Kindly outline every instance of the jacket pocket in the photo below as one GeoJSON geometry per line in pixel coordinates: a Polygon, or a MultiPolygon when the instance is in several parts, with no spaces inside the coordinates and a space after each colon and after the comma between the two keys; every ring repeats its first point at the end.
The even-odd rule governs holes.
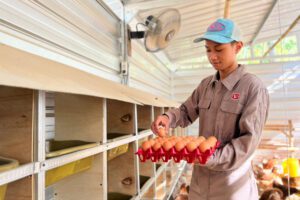
{"type": "Polygon", "coordinates": [[[220,109],[224,112],[235,114],[241,114],[241,113],[243,109],[243,105],[238,102],[227,101],[223,101],[221,104],[220,109]]]}
{"type": "Polygon", "coordinates": [[[240,104],[239,102],[229,101],[222,101],[221,103],[219,117],[218,119],[220,123],[220,125],[219,129],[222,130],[221,138],[224,143],[231,141],[234,138],[236,138],[240,136],[239,126],[239,122],[243,109],[244,105],[240,104]]]}
{"type": "Polygon", "coordinates": [[[202,109],[209,109],[211,102],[211,100],[207,99],[201,99],[198,105],[199,108],[202,109]]]}

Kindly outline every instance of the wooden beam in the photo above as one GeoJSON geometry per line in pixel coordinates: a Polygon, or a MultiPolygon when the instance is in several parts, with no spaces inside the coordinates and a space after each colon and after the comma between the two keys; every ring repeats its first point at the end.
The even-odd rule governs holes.
{"type": "MultiPolygon", "coordinates": [[[[288,139],[288,148],[294,149],[295,144],[294,146],[295,141],[294,140],[293,131],[295,130],[293,126],[292,120],[288,120],[288,124],[268,124],[264,126],[264,130],[269,131],[277,131],[283,133],[288,139]]],[[[293,151],[295,150],[291,150],[293,151]]]]}
{"type": "Polygon", "coordinates": [[[229,18],[230,16],[230,1],[232,0],[226,0],[225,5],[224,14],[224,18],[229,18]]]}
{"type": "Polygon", "coordinates": [[[264,128],[265,130],[278,129],[283,130],[281,129],[285,130],[288,130],[289,126],[290,125],[280,124],[266,124],[264,128]]]}
{"type": "Polygon", "coordinates": [[[298,16],[293,22],[290,27],[286,30],[284,34],[281,36],[280,37],[267,51],[263,56],[264,58],[268,53],[269,55],[269,53],[282,39],[287,36],[290,31],[294,28],[300,19],[300,15],[298,15],[298,16]]]}
{"type": "Polygon", "coordinates": [[[258,148],[262,150],[270,150],[285,151],[290,151],[292,152],[299,151],[299,148],[297,147],[281,146],[267,145],[262,145],[261,147],[261,144],[258,148]]]}

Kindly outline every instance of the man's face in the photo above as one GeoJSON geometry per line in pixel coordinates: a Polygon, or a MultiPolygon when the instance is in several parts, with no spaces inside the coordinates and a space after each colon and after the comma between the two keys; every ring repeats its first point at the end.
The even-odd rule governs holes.
{"type": "Polygon", "coordinates": [[[209,40],[205,40],[205,45],[207,56],[210,62],[216,70],[225,70],[232,67],[236,62],[236,56],[242,47],[243,44],[240,42],[231,43],[223,44],[214,42],[209,40]]]}

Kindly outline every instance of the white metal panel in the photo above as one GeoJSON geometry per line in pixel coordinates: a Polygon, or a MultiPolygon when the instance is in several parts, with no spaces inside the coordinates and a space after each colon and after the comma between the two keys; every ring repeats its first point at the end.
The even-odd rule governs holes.
{"type": "Polygon", "coordinates": [[[121,1],[122,0],[102,0],[111,10],[118,18],[122,20],[123,18],[123,5],[121,1]]]}
{"type": "MultiPolygon", "coordinates": [[[[108,11],[106,6],[102,7],[101,1],[96,1],[90,0],[84,1],[74,0],[59,1],[51,0],[29,1],[14,0],[0,2],[1,15],[0,33],[1,43],[8,45],[13,46],[31,53],[48,58],[108,79],[120,82],[119,70],[120,58],[119,40],[120,34],[120,21],[112,12],[108,11]]],[[[146,52],[144,48],[139,42],[133,41],[133,51],[131,76],[133,80],[131,86],[144,90],[149,90],[153,93],[157,93],[162,96],[169,97],[171,92],[170,85],[170,72],[162,62],[153,54],[146,52]]],[[[114,11],[122,10],[122,4],[116,0],[113,2],[106,2],[114,11]]],[[[45,126],[50,138],[52,129],[51,126],[45,126]]],[[[51,115],[51,111],[47,111],[47,115],[51,115]]],[[[48,117],[47,121],[51,121],[51,117],[48,117]]]]}
{"type": "Polygon", "coordinates": [[[166,95],[171,95],[168,93],[166,93],[160,90],[160,88],[157,88],[152,86],[147,83],[143,82],[140,81],[142,80],[137,80],[133,78],[130,81],[130,86],[141,90],[144,90],[150,93],[161,96],[170,97],[166,95]]]}
{"type": "Polygon", "coordinates": [[[119,44],[118,40],[119,34],[119,20],[108,12],[96,1],[91,0],[83,1],[75,0],[57,1],[51,0],[29,1],[13,0],[11,1],[1,1],[0,6],[0,16],[1,20],[0,29],[2,33],[5,37],[1,37],[1,42],[30,52],[36,54],[40,54],[41,47],[45,51],[42,56],[61,62],[72,62],[71,66],[102,76],[109,74],[114,76],[107,76],[107,78],[119,81],[119,44]],[[18,43],[14,43],[15,38],[27,43],[24,44],[18,43]],[[32,45],[31,49],[28,45],[32,45]]]}
{"type": "Polygon", "coordinates": [[[158,94],[158,93],[164,96],[169,96],[170,94],[170,83],[166,83],[166,81],[158,79],[157,76],[159,76],[159,74],[151,73],[149,73],[149,70],[142,67],[139,67],[139,65],[133,65],[132,63],[131,68],[131,79],[130,86],[134,86],[136,84],[141,84],[135,86],[142,90],[145,85],[144,91],[150,89],[154,94],[158,94]]]}
{"type": "Polygon", "coordinates": [[[147,52],[141,43],[137,41],[132,41],[132,56],[129,60],[130,64],[130,86],[148,91],[152,93],[161,95],[169,98],[171,95],[171,73],[166,66],[162,63],[151,53],[147,52]]]}

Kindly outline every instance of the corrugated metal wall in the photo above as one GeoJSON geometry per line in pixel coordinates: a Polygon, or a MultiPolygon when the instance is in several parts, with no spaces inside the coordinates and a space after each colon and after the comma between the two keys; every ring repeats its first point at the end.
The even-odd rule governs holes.
{"type": "Polygon", "coordinates": [[[132,55],[129,60],[130,64],[130,75],[131,77],[130,82],[130,86],[141,89],[145,89],[149,92],[160,95],[160,96],[171,97],[171,72],[159,61],[157,59],[152,53],[147,52],[142,44],[137,41],[132,41],[132,55]]]}
{"type": "MultiPolygon", "coordinates": [[[[105,78],[117,82],[121,82],[120,69],[120,61],[121,49],[119,39],[121,36],[120,15],[117,16],[108,9],[105,4],[100,1],[89,0],[61,1],[48,0],[32,1],[11,0],[11,1],[0,1],[0,39],[2,43],[51,59],[105,78]]],[[[167,97],[170,97],[170,73],[166,67],[154,56],[150,53],[146,52],[140,43],[133,41],[133,55],[130,60],[131,62],[131,86],[167,97]]]]}
{"type": "MultiPolygon", "coordinates": [[[[117,82],[121,82],[120,67],[121,48],[119,39],[121,35],[120,24],[120,20],[121,14],[117,16],[108,9],[101,1],[87,0],[60,1],[50,0],[28,1],[16,0],[0,1],[0,43],[7,45],[41,56],[96,75],[117,82]]],[[[132,57],[130,59],[130,86],[167,97],[170,97],[170,72],[155,56],[145,51],[141,43],[134,41],[132,45],[133,49],[132,57]]],[[[46,123],[47,139],[53,138],[55,122],[54,103],[53,95],[47,92],[47,118],[46,123]]]]}
{"type": "Polygon", "coordinates": [[[120,81],[119,72],[119,20],[106,11],[99,3],[93,0],[79,1],[52,1],[46,0],[32,1],[11,0],[13,1],[1,1],[0,6],[1,10],[0,14],[1,22],[0,30],[2,43],[16,47],[48,58],[112,80],[116,81],[120,81]]]}

